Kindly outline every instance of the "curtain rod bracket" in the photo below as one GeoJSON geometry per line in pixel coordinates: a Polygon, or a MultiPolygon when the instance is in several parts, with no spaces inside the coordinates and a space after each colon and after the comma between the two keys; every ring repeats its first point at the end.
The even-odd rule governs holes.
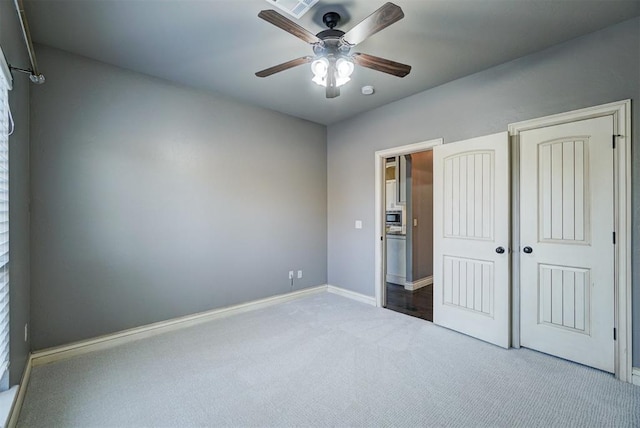
{"type": "Polygon", "coordinates": [[[33,70],[31,69],[25,69],[17,67],[11,66],[9,63],[9,68],[10,70],[14,70],[21,73],[28,74],[29,74],[29,78],[33,83],[38,84],[42,84],[45,82],[45,78],[43,74],[35,74],[33,70]]]}

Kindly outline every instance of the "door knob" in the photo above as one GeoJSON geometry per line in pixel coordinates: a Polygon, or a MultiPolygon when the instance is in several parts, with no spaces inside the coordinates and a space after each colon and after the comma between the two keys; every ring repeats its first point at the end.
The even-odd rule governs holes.
{"type": "Polygon", "coordinates": [[[531,254],[533,251],[533,249],[529,246],[527,246],[523,248],[523,252],[527,254],[531,254]]]}
{"type": "Polygon", "coordinates": [[[505,249],[501,246],[499,247],[497,247],[495,251],[497,252],[495,253],[501,254],[505,253],[505,249]]]}

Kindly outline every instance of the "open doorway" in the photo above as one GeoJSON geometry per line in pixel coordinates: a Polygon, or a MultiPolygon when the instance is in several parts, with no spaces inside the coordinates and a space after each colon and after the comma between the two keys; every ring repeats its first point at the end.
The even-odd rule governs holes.
{"type": "Polygon", "coordinates": [[[443,143],[440,139],[382,151],[376,153],[377,159],[376,175],[378,184],[376,193],[380,214],[376,227],[381,245],[376,255],[377,265],[377,286],[376,294],[378,306],[433,322],[433,156],[432,147],[443,143]]]}
{"type": "Polygon", "coordinates": [[[386,237],[385,266],[386,308],[433,322],[433,158],[431,149],[406,155],[385,158],[385,233],[386,237]]]}

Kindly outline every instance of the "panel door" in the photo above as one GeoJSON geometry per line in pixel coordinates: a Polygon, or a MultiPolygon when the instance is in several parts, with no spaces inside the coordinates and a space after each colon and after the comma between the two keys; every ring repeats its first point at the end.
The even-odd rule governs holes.
{"type": "Polygon", "coordinates": [[[510,344],[509,236],[509,178],[508,134],[505,132],[434,147],[434,323],[507,348],[510,344]]]}
{"type": "Polygon", "coordinates": [[[521,162],[521,279],[521,345],[610,372],[614,372],[614,247],[613,243],[614,217],[613,180],[613,116],[609,116],[521,132],[520,136],[521,162]]]}

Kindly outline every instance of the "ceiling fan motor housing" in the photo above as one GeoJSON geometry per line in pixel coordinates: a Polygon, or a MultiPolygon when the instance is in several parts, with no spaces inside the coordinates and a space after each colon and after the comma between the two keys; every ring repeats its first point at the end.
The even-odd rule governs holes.
{"type": "Polygon", "coordinates": [[[329,28],[332,29],[336,27],[339,23],[341,18],[339,14],[336,12],[328,12],[324,14],[322,19],[324,24],[329,28]]]}
{"type": "Polygon", "coordinates": [[[313,50],[316,56],[348,56],[351,49],[350,45],[342,40],[342,36],[344,36],[345,32],[335,29],[328,29],[318,33],[317,37],[322,40],[322,43],[318,43],[313,46],[313,50]]]}

